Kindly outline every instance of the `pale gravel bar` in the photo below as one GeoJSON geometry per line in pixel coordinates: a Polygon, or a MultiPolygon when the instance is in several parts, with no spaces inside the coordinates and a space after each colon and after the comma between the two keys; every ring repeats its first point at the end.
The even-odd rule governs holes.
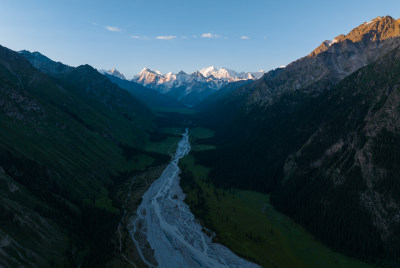
{"type": "Polygon", "coordinates": [[[202,226],[195,219],[188,206],[184,201],[185,195],[179,185],[179,176],[180,170],[178,166],[179,160],[191,151],[189,140],[188,129],[186,129],[178,145],[175,155],[158,180],[153,183],[149,189],[143,196],[142,202],[138,208],[136,216],[132,218],[129,227],[132,238],[144,263],[151,267],[182,267],[186,268],[191,267],[259,267],[259,266],[237,256],[226,247],[216,243],[212,243],[212,239],[202,231],[202,226]]]}

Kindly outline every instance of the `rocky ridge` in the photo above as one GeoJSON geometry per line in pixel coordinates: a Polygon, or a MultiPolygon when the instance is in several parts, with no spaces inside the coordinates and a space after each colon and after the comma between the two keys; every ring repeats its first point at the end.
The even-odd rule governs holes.
{"type": "Polygon", "coordinates": [[[325,41],[317,48],[308,55],[291,63],[284,68],[277,69],[264,75],[263,78],[238,91],[235,96],[245,100],[244,106],[246,110],[251,109],[251,106],[256,105],[264,106],[269,105],[273,102],[281,95],[287,92],[300,90],[314,94],[319,94],[322,89],[329,89],[341,80],[355,71],[373,62],[387,53],[400,45],[400,19],[396,20],[389,16],[384,17],[378,17],[370,22],[364,23],[354,29],[346,35],[340,35],[331,41],[325,41]]]}

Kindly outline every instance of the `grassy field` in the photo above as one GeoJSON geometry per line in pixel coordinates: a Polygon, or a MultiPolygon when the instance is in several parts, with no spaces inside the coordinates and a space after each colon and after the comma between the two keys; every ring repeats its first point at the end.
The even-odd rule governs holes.
{"type": "Polygon", "coordinates": [[[174,153],[177,144],[181,138],[180,135],[184,132],[183,128],[164,128],[160,130],[161,133],[167,135],[166,137],[163,141],[157,142],[151,142],[147,143],[145,149],[150,152],[154,152],[166,154],[171,155],[174,153]]]}
{"type": "Polygon", "coordinates": [[[196,128],[189,129],[189,135],[192,148],[193,151],[195,151],[210,150],[215,149],[215,145],[207,144],[203,144],[198,142],[199,140],[213,137],[214,136],[214,132],[212,130],[205,128],[200,127],[196,127],[196,128]]]}
{"type": "MultiPolygon", "coordinates": [[[[208,168],[198,165],[191,154],[182,159],[180,164],[183,170],[181,184],[183,189],[187,194],[187,202],[198,219],[206,226],[217,234],[215,240],[227,246],[237,254],[255,262],[265,267],[371,267],[359,261],[334,252],[319,242],[303,228],[288,217],[276,211],[270,202],[268,195],[250,191],[245,191],[233,189],[229,190],[217,189],[212,184],[207,182],[208,168]]],[[[204,129],[194,129],[191,131],[193,148],[196,148],[196,140],[208,137],[214,134],[204,129]]]]}
{"type": "Polygon", "coordinates": [[[212,130],[205,128],[201,127],[197,127],[195,128],[189,129],[189,135],[192,141],[193,140],[204,139],[209,138],[214,136],[214,132],[212,130]]]}

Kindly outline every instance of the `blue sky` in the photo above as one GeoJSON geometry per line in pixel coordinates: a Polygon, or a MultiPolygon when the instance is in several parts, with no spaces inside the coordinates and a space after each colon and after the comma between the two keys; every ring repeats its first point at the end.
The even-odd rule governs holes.
{"type": "Polygon", "coordinates": [[[41,52],[52,59],[74,66],[89,64],[99,69],[117,68],[129,78],[146,66],[164,72],[193,71],[209,66],[224,67],[240,71],[256,71],[260,69],[269,70],[289,63],[309,53],[323,41],[348,32],[355,27],[378,16],[390,15],[396,19],[400,18],[400,1],[341,0],[333,1],[284,1],[255,0],[239,1],[233,0],[195,1],[165,0],[161,1],[111,0],[68,0],[0,0],[0,44],[15,50],[24,49],[41,52]]]}

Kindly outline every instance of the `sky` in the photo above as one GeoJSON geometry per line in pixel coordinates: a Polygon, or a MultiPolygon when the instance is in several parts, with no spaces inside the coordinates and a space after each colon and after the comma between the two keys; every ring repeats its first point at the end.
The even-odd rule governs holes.
{"type": "Polygon", "coordinates": [[[200,1],[184,0],[154,0],[150,1],[124,0],[34,0],[0,0],[0,44],[16,51],[23,50],[38,51],[52,59],[73,66],[89,64],[98,69],[107,69],[116,68],[129,78],[138,73],[145,67],[166,73],[171,71],[176,73],[182,70],[188,73],[210,66],[223,67],[239,71],[257,71],[261,69],[267,71],[289,63],[310,53],[324,40],[331,40],[339,34],[345,34],[355,27],[376,17],[389,15],[396,19],[400,18],[400,0],[394,0],[338,0],[334,1],[260,0],[204,0],[200,1]]]}

